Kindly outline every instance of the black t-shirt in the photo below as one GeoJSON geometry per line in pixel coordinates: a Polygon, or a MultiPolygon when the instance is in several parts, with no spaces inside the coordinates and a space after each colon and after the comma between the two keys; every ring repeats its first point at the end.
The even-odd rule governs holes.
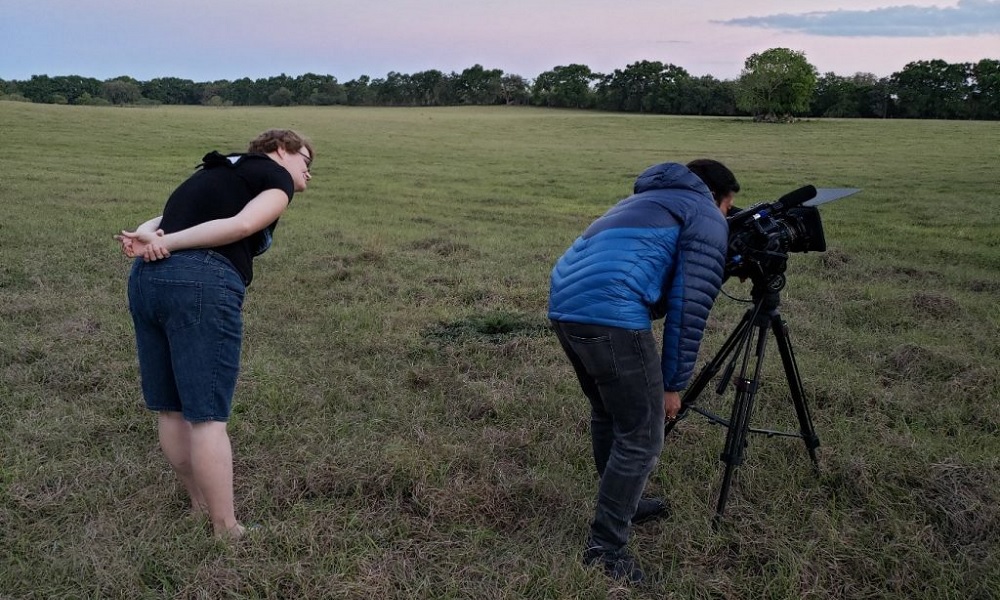
{"type": "MultiPolygon", "coordinates": [[[[237,154],[226,156],[213,152],[206,155],[200,168],[171,194],[164,209],[160,227],[166,233],[173,233],[208,221],[235,216],[254,198],[265,190],[278,189],[286,193],[290,202],[294,192],[294,182],[289,172],[265,154],[237,154]]],[[[253,277],[252,258],[266,251],[278,221],[276,220],[263,230],[233,243],[210,249],[226,257],[240,273],[245,284],[249,285],[253,277]]]]}

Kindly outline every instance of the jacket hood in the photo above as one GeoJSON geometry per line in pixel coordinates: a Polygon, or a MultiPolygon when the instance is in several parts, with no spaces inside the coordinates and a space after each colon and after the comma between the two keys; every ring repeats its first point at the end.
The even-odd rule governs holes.
{"type": "Polygon", "coordinates": [[[711,192],[705,183],[696,175],[684,165],[670,162],[658,164],[648,168],[639,175],[634,184],[634,193],[638,194],[653,190],[666,189],[686,189],[705,194],[708,198],[712,198],[711,192]]]}

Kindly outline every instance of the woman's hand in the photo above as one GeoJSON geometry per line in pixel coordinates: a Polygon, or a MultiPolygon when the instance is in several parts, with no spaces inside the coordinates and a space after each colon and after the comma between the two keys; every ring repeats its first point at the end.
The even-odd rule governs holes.
{"type": "Polygon", "coordinates": [[[123,231],[119,234],[114,236],[116,240],[120,242],[122,251],[127,257],[142,257],[145,262],[150,262],[170,257],[170,253],[165,244],[163,229],[158,229],[154,231],[123,231]]]}

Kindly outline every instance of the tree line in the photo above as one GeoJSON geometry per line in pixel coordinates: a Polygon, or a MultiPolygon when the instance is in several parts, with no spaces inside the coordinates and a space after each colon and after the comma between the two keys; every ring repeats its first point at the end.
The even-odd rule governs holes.
{"type": "Polygon", "coordinates": [[[748,58],[738,80],[719,80],[712,76],[693,76],[681,67],[656,61],[639,61],[603,75],[582,64],[559,65],[532,80],[477,64],[458,73],[429,70],[411,74],[392,72],[378,79],[364,75],[341,84],[334,76],[309,73],[293,77],[284,74],[267,78],[199,82],[170,76],[142,82],[126,75],[102,81],[91,77],[33,75],[29,80],[0,80],[0,99],[42,103],[92,105],[135,105],[288,106],[304,105],[401,106],[496,105],[505,104],[659,114],[730,116],[749,116],[769,120],[786,120],[798,117],[961,119],[1000,120],[1000,61],[986,58],[975,63],[949,63],[942,60],[915,61],[887,78],[863,72],[844,77],[831,72],[820,75],[801,52],[776,47],[748,58]]]}

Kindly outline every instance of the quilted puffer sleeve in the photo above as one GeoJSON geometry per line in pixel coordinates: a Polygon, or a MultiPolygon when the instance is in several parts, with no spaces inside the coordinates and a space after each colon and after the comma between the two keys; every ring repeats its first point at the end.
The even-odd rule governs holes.
{"type": "Polygon", "coordinates": [[[686,387],[694,368],[709,313],[721,286],[727,246],[728,227],[721,213],[714,206],[702,204],[686,221],[680,235],[675,265],[670,279],[665,287],[669,290],[663,337],[662,366],[665,391],[678,391],[686,387]]]}

